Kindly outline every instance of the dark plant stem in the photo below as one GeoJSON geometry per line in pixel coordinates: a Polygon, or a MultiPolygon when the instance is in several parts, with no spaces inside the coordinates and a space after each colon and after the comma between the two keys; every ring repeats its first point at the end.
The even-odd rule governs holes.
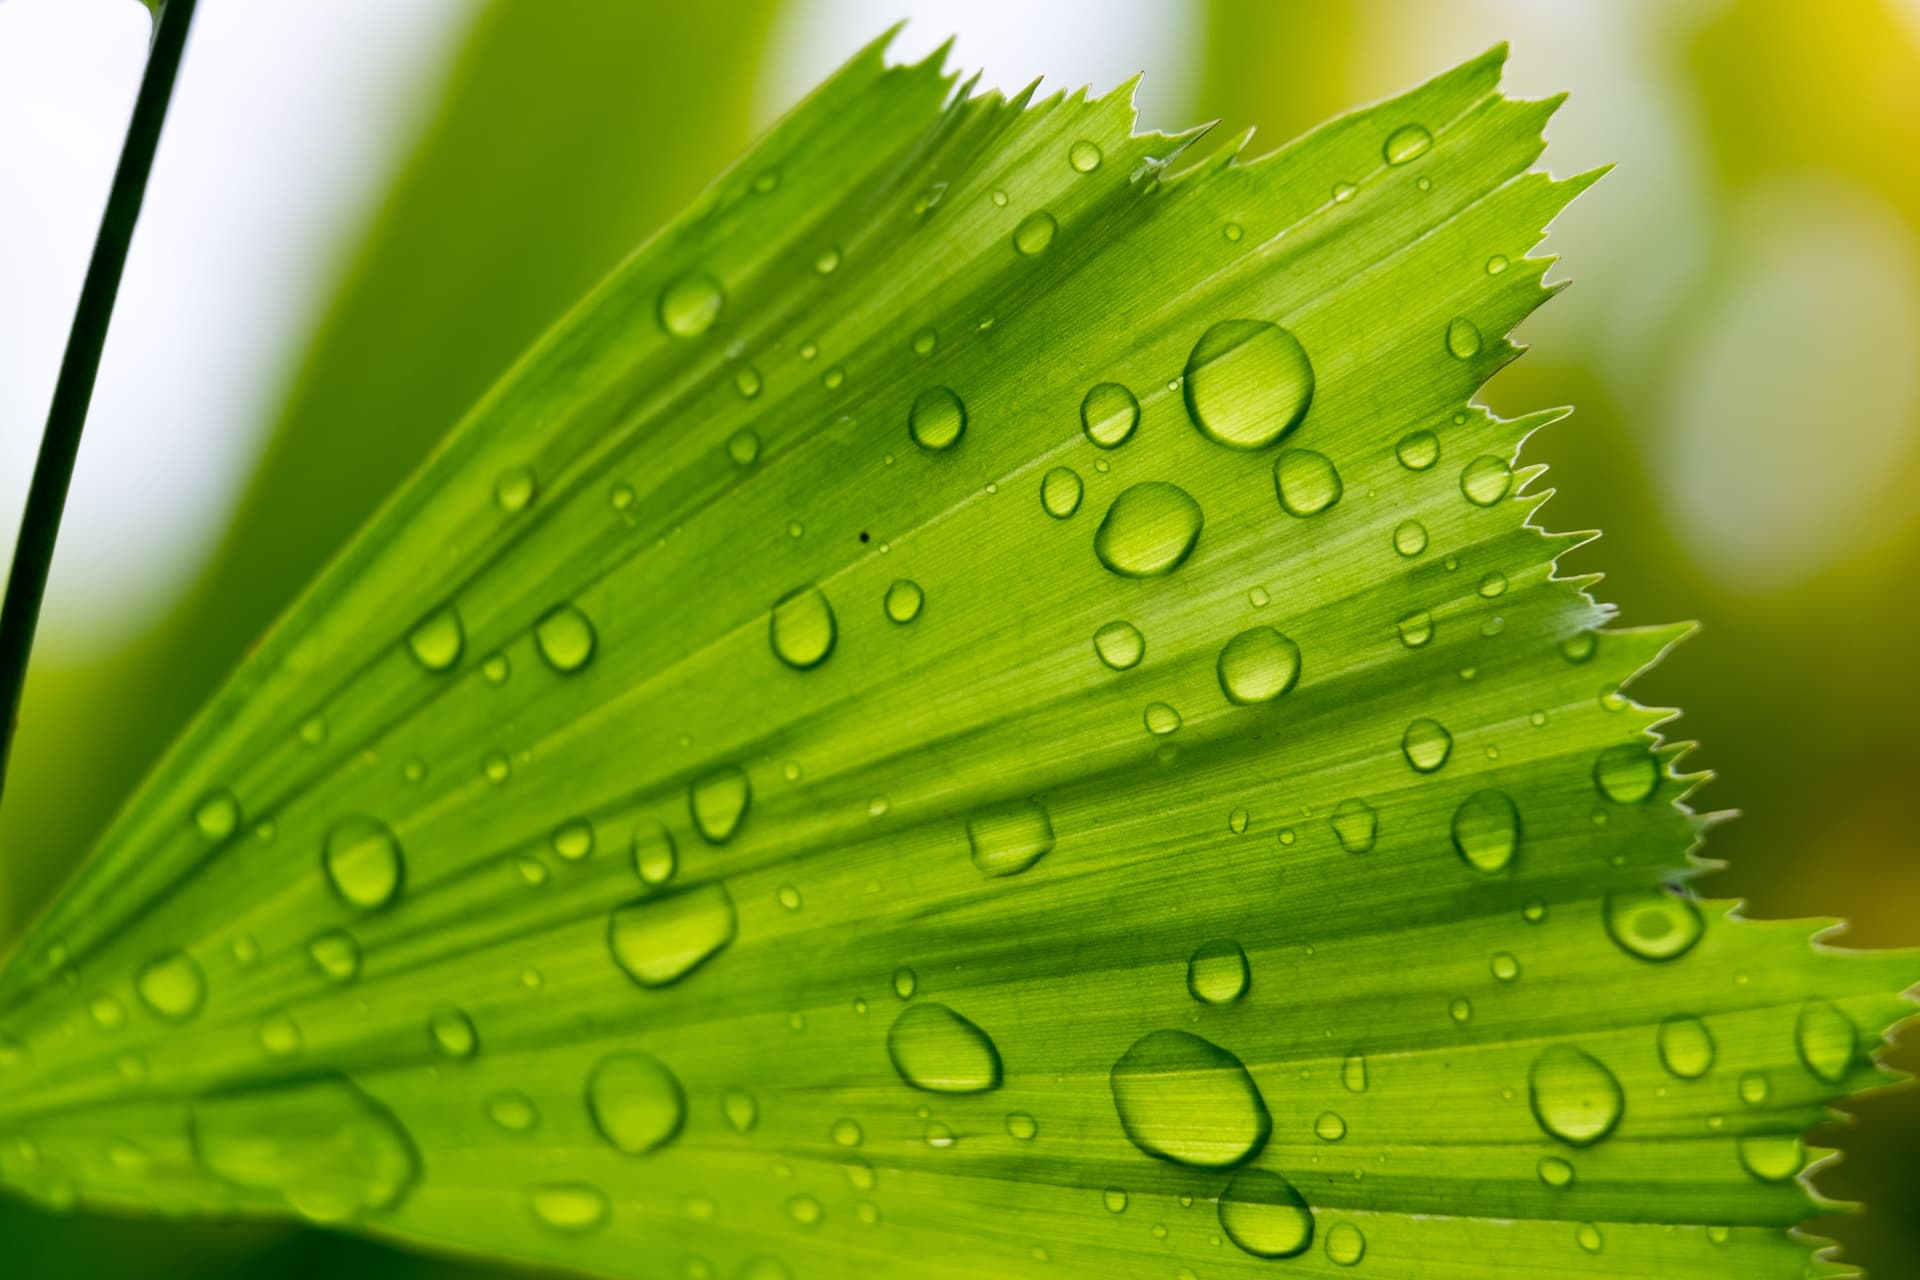
{"type": "Polygon", "coordinates": [[[13,742],[31,649],[63,511],[117,291],[180,63],[195,0],[161,0],[157,5],[150,51],[63,356],[27,498],[0,614],[0,790],[13,742]]]}

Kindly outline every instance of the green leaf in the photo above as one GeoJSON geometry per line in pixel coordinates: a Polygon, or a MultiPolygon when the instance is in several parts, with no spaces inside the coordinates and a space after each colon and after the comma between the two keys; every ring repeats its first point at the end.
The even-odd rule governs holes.
{"type": "Polygon", "coordinates": [[[1808,945],[1819,922],[1757,924],[1679,891],[1704,827],[1653,711],[1620,691],[1685,629],[1623,630],[1551,561],[1575,540],[1538,533],[1519,442],[1557,413],[1503,422],[1468,399],[1516,351],[1503,336],[1543,298],[1540,229],[1589,180],[1530,174],[1552,106],[1499,95],[1500,50],[1250,163],[1236,143],[1189,163],[1194,136],[1132,136],[1128,90],[1028,103],[957,93],[935,63],[886,69],[879,45],[858,56],[526,356],[261,643],[134,799],[0,980],[0,1176],[54,1201],[308,1217],[410,1242],[619,1275],[1270,1275],[1277,1256],[1294,1272],[1479,1277],[1827,1274],[1786,1229],[1811,1214],[1800,1135],[1837,1095],[1885,1081],[1870,1054],[1917,963],[1808,945]]]}

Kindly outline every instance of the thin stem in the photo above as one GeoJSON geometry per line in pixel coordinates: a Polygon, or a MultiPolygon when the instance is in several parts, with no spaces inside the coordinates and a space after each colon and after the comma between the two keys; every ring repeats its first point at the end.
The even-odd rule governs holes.
{"type": "Polygon", "coordinates": [[[0,789],[13,742],[31,649],[63,511],[117,291],[185,44],[195,0],[159,0],[150,51],[63,356],[22,518],[18,540],[0,611],[0,789]]]}

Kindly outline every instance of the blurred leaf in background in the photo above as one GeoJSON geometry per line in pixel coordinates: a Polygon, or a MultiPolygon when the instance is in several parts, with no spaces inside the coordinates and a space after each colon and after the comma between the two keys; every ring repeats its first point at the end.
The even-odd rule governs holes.
{"type": "MultiPolygon", "coordinates": [[[[68,871],[166,742],[301,586],[537,335],[744,148],[772,0],[738,0],[721,9],[594,0],[555,5],[533,0],[495,0],[481,9],[434,114],[347,270],[221,545],[180,603],[151,630],[83,667],[39,661],[28,684],[0,828],[0,937],[10,937],[68,871]]],[[[0,1232],[24,1274],[110,1275],[145,1267],[172,1276],[264,1275],[475,1275],[457,1263],[416,1261],[362,1242],[234,1224],[189,1232],[158,1224],[52,1217],[10,1199],[0,1201],[0,1232]]]]}

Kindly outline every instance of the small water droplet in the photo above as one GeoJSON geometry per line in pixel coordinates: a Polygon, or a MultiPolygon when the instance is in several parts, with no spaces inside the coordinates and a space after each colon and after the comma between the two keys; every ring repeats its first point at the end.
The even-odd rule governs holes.
{"type": "Polygon", "coordinates": [[[1129,621],[1115,620],[1103,625],[1094,633],[1093,642],[1098,657],[1103,664],[1115,671],[1125,671],[1137,666],[1144,656],[1145,644],[1143,635],[1129,621]]]}
{"type": "Polygon", "coordinates": [[[1432,467],[1439,458],[1440,448],[1437,436],[1429,430],[1417,430],[1404,435],[1396,445],[1396,456],[1400,464],[1408,470],[1423,471],[1432,467]]]}
{"type": "Polygon", "coordinates": [[[1342,1065],[1342,1083],[1348,1092],[1361,1093],[1366,1091],[1368,1084],[1368,1071],[1365,1057],[1357,1052],[1345,1056],[1342,1065]]]}
{"type": "Polygon", "coordinates": [[[931,354],[936,349],[938,342],[938,336],[936,331],[930,328],[922,328],[913,335],[910,345],[913,352],[918,356],[925,357],[931,354]]]}
{"type": "Polygon", "coordinates": [[[1204,519],[1200,506],[1184,489],[1165,481],[1147,481],[1130,486],[1114,499],[1094,537],[1094,550],[1101,563],[1110,571],[1124,577],[1149,577],[1171,572],[1188,558],[1200,537],[1204,519]]]}
{"type": "Polygon", "coordinates": [[[1222,231],[1223,238],[1230,242],[1238,242],[1243,238],[1244,230],[1238,222],[1228,222],[1223,226],[1222,231]]]}
{"type": "Polygon", "coordinates": [[[464,647],[464,629],[458,613],[450,606],[443,606],[427,616],[408,633],[407,644],[415,659],[430,672],[444,672],[456,664],[464,647]]]}
{"type": "Polygon", "coordinates": [[[1510,866],[1520,841],[1520,819],[1516,806],[1507,794],[1498,790],[1488,789],[1473,793],[1457,807],[1452,818],[1451,829],[1454,846],[1461,859],[1477,870],[1487,873],[1498,873],[1510,866]]]}
{"type": "Polygon", "coordinates": [[[356,814],[340,820],[329,831],[323,844],[323,867],[332,889],[344,902],[365,912],[388,905],[400,892],[404,878],[404,862],[401,847],[389,827],[374,818],[356,814]]]}
{"type": "Polygon", "coordinates": [[[1032,1141],[1037,1136],[1038,1124],[1034,1117],[1027,1112],[1009,1112],[1005,1118],[1005,1125],[1009,1135],[1019,1141],[1032,1141]]]}
{"type": "Polygon", "coordinates": [[[1102,449],[1116,449],[1131,437],[1140,420],[1140,406],[1134,395],[1127,387],[1115,382],[1104,382],[1094,386],[1086,393],[1081,406],[1081,420],[1084,434],[1090,442],[1102,449]]]}
{"type": "Polygon", "coordinates": [[[213,1175],[240,1187],[276,1195],[310,1222],[334,1224],[388,1211],[399,1204],[419,1174],[412,1140],[386,1109],[344,1079],[330,1076],[304,1080],[278,1080],[274,1087],[203,1096],[191,1105],[188,1132],[196,1160],[213,1175]]]}
{"type": "Polygon", "coordinates": [[[289,1014],[282,1011],[268,1015],[259,1025],[257,1037],[262,1048],[272,1057],[281,1058],[292,1056],[300,1051],[303,1041],[302,1034],[297,1024],[289,1014]]]}
{"type": "Polygon", "coordinates": [[[1332,200],[1336,203],[1346,203],[1352,200],[1358,192],[1358,187],[1353,182],[1336,182],[1331,189],[1332,200]]]}
{"type": "Polygon", "coordinates": [[[660,885],[671,879],[677,867],[677,849],[670,831],[656,819],[646,818],[636,823],[630,842],[633,870],[642,884],[650,887],[660,885]]]}
{"type": "Polygon", "coordinates": [[[1700,1018],[1690,1015],[1676,1015],[1667,1018],[1660,1024],[1657,1035],[1659,1055],[1663,1065],[1670,1074],[1682,1079],[1697,1079],[1710,1069],[1716,1057],[1716,1045],[1710,1032],[1700,1018]]]}
{"type": "Polygon", "coordinates": [[[1431,148],[1433,141],[1431,133],[1423,126],[1417,123],[1410,123],[1398,127],[1389,134],[1383,146],[1383,157],[1387,164],[1394,166],[1402,165],[1424,154],[1431,148]]]}
{"type": "Polygon", "coordinates": [[[494,751],[487,754],[482,763],[483,771],[488,780],[496,785],[504,783],[511,776],[511,762],[507,755],[500,751],[494,751]]]}
{"type": "Polygon", "coordinates": [[[495,498],[499,508],[510,514],[522,510],[533,500],[537,488],[535,475],[530,467],[522,465],[508,469],[497,478],[494,489],[495,498]]]}
{"type": "Polygon", "coordinates": [[[1244,996],[1250,984],[1250,971],[1246,953],[1236,941],[1220,939],[1204,943],[1193,952],[1188,963],[1187,986],[1193,998],[1203,1003],[1215,1005],[1228,1004],[1244,996]]]}
{"type": "Polygon", "coordinates": [[[896,969],[892,978],[892,986],[898,998],[904,1001],[912,998],[917,988],[917,976],[910,967],[902,966],[896,969]]]}
{"type": "Polygon", "coordinates": [[[756,463],[761,451],[761,440],[757,433],[750,428],[741,428],[728,437],[726,446],[729,457],[736,466],[744,469],[756,463]]]}
{"type": "Polygon", "coordinates": [[[718,845],[726,842],[736,833],[750,805],[751,789],[747,775],[737,765],[724,765],[696,777],[689,786],[689,810],[695,828],[707,843],[718,845]]]}
{"type": "Polygon", "coordinates": [[[1580,1223],[1576,1228],[1575,1236],[1578,1246],[1587,1253],[1599,1253],[1603,1247],[1603,1237],[1598,1227],[1591,1223],[1580,1223]]]}
{"type": "Polygon", "coordinates": [[[1576,1148],[1590,1146],[1607,1136],[1619,1122],[1624,1106],[1624,1095],[1617,1079],[1602,1062],[1585,1052],[1568,1044],[1553,1044],[1539,1053],[1529,1068],[1529,1102],[1537,1122],[1547,1135],[1576,1148]]]}
{"type": "Polygon", "coordinates": [[[1512,472],[1506,461],[1493,455],[1481,455],[1469,462],[1462,470],[1460,481],[1461,492],[1473,504],[1483,507],[1493,506],[1505,498],[1512,488],[1512,472]]]}
{"type": "Polygon", "coordinates": [[[837,625],[834,612],[824,593],[816,587],[806,586],[791,591],[777,601],[771,610],[769,632],[772,650],[780,660],[796,670],[808,670],[819,665],[832,653],[837,635],[837,625]]]}
{"type": "Polygon", "coordinates": [[[596,644],[596,632],[587,616],[574,605],[564,604],[549,610],[535,625],[534,636],[538,652],[557,673],[570,674],[583,668],[592,658],[596,644]]]}
{"type": "MultiPolygon", "coordinates": [[[[751,400],[759,395],[763,388],[763,378],[758,369],[752,366],[744,366],[735,372],[734,383],[737,392],[742,398],[751,400]]],[[[732,452],[731,441],[728,449],[732,452]]],[[[757,454],[757,439],[755,450],[757,454]]],[[[738,461],[737,453],[734,458],[738,461]]]]}
{"type": "Polygon", "coordinates": [[[1799,1173],[1805,1161],[1802,1137],[1798,1132],[1746,1133],[1737,1140],[1738,1157],[1743,1168],[1758,1181],[1773,1183],[1789,1181],[1799,1173]]]}
{"type": "Polygon", "coordinates": [[[530,1211],[541,1224],[557,1232],[568,1235],[581,1235],[591,1233],[603,1227],[610,1214],[610,1203],[604,1192],[586,1183],[568,1182],[543,1184],[528,1189],[527,1196],[530,1211]]]}
{"type": "Polygon", "coordinates": [[[924,603],[924,591],[917,583],[909,579],[897,579],[891,583],[884,597],[884,611],[892,622],[903,625],[914,621],[919,615],[924,603]]]}
{"type": "Polygon", "coordinates": [[[336,982],[348,981],[357,976],[361,962],[361,952],[357,942],[352,935],[343,930],[336,929],[322,932],[311,939],[308,945],[309,958],[323,975],[336,982]]]}
{"type": "Polygon", "coordinates": [[[1537,1164],[1537,1174],[1541,1182],[1546,1186],[1558,1189],[1570,1186],[1575,1179],[1575,1169],[1571,1163],[1557,1156],[1542,1156],[1537,1164]]]}
{"type": "Polygon", "coordinates": [[[442,1005],[434,1010],[429,1020],[429,1041],[444,1056],[458,1060],[470,1059],[477,1054],[479,1046],[478,1032],[470,1016],[464,1011],[452,1005],[442,1005]]]}
{"type": "Polygon", "coordinates": [[[1836,1085],[1842,1082],[1852,1068],[1858,1053],[1858,1031],[1851,1019],[1831,1002],[1815,999],[1803,1004],[1796,1018],[1795,1039],[1798,1056],[1809,1071],[1826,1083],[1836,1085]]]}
{"type": "Polygon", "coordinates": [[[1069,152],[1069,161],[1074,170],[1081,173],[1090,173],[1099,167],[1103,158],[1101,148],[1090,140],[1082,139],[1073,144],[1069,152]]]}
{"type": "Polygon", "coordinates": [[[1314,1123],[1314,1130],[1317,1137],[1326,1142],[1339,1142],[1347,1135],[1347,1125],[1342,1116],[1335,1112],[1327,1111],[1319,1114],[1314,1123]]]}
{"type": "Polygon", "coordinates": [[[539,1113],[533,1101],[520,1091],[509,1089],[493,1095],[488,1101],[486,1108],[490,1120],[501,1129],[513,1133],[525,1133],[536,1127],[539,1121],[539,1113]]]}
{"type": "Polygon", "coordinates": [[[1023,256],[1035,256],[1046,250],[1053,241],[1057,228],[1057,222],[1051,214],[1044,210],[1039,210],[1029,214],[1017,225],[1012,238],[1013,247],[1023,256]]]}
{"type": "Polygon", "coordinates": [[[757,1101],[751,1093],[743,1089],[734,1088],[727,1091],[722,1100],[722,1112],[729,1126],[737,1133],[746,1134],[754,1130],[759,1120],[759,1109],[757,1101]]]}
{"type": "Polygon", "coordinates": [[[1594,781],[1601,794],[1614,803],[1629,804],[1644,802],[1657,790],[1660,770],[1657,757],[1643,743],[1629,742],[1607,748],[1597,757],[1593,770],[1594,781]]]}
{"type": "Polygon", "coordinates": [[[1148,733],[1156,737],[1165,737],[1174,734],[1182,727],[1183,721],[1177,709],[1162,701],[1154,701],[1147,704],[1143,712],[1143,724],[1148,733]]]}
{"type": "Polygon", "coordinates": [[[837,247],[829,246],[818,253],[815,257],[813,263],[813,268],[816,273],[823,276],[833,273],[841,263],[841,253],[837,247]]]}
{"type": "Polygon", "coordinates": [[[1449,1005],[1449,1016],[1454,1023],[1463,1025],[1471,1020],[1473,1013],[1473,1007],[1471,1002],[1467,997],[1462,996],[1453,998],[1449,1005]]]}
{"type": "Polygon", "coordinates": [[[1239,1059],[1224,1048],[1189,1032],[1160,1029],[1140,1038],[1118,1059],[1109,1076],[1118,1116],[1129,1138],[1145,1153],[1174,1163],[1204,1168],[1230,1168],[1250,1160],[1266,1142],[1271,1130],[1271,1117],[1258,1088],[1239,1059]]]}
{"type": "Polygon", "coordinates": [[[1249,705],[1271,701],[1290,691],[1298,681],[1301,668],[1301,653],[1295,642],[1272,627],[1260,626],[1239,632],[1222,649],[1216,661],[1217,678],[1224,694],[1231,703],[1249,705]]]}
{"type": "Polygon", "coordinates": [[[1433,620],[1430,612],[1426,610],[1419,610],[1402,617],[1396,625],[1403,645],[1410,649],[1423,647],[1432,639],[1434,627],[1433,620]]]}
{"type": "Polygon", "coordinates": [[[1770,1081],[1764,1072],[1753,1071],[1742,1074],[1738,1082],[1737,1089],[1742,1102],[1750,1106],[1756,1106],[1765,1102],[1770,1094],[1770,1081]]]}
{"type": "Polygon", "coordinates": [[[1639,959],[1658,962],[1676,959],[1691,949],[1704,933],[1704,922],[1696,906],[1688,899],[1668,892],[1650,891],[1638,893],[1618,893],[1607,896],[1604,912],[1607,931],[1617,945],[1639,959]]]}
{"type": "Polygon", "coordinates": [[[1468,360],[1479,354],[1482,344],[1482,336],[1477,326],[1465,317],[1456,317],[1448,323],[1445,338],[1447,350],[1455,357],[1462,360],[1468,360]]]}
{"type": "Polygon", "coordinates": [[[911,438],[921,447],[930,451],[942,451],[951,447],[961,439],[967,424],[967,414],[963,403],[956,393],[944,386],[932,386],[920,392],[910,408],[908,425],[911,438]]]}
{"type": "Polygon", "coordinates": [[[1352,1223],[1345,1221],[1334,1224],[1327,1233],[1325,1251],[1328,1259],[1339,1266],[1352,1266],[1358,1264],[1365,1255],[1366,1243],[1363,1233],[1352,1223]]]}
{"type": "Polygon", "coordinates": [[[1016,874],[1025,870],[1052,850],[1055,838],[1050,813],[1038,799],[1023,798],[1006,801],[975,811],[965,822],[973,863],[984,874],[997,877],[1016,874]]]}
{"type": "Polygon", "coordinates": [[[625,1155],[642,1156],[663,1147],[680,1132],[685,1117],[686,1099],[680,1081],[666,1065],[642,1050],[625,1050],[602,1057],[590,1072],[586,1088],[587,1104],[595,1129],[606,1142],[625,1155]]]}
{"type": "Polygon", "coordinates": [[[1282,1175],[1263,1169],[1246,1169],[1237,1174],[1219,1196],[1218,1215],[1223,1232],[1243,1251],[1260,1258],[1290,1258],[1302,1254],[1311,1246],[1314,1235],[1314,1217],[1303,1196],[1282,1175]]]}
{"type": "Polygon", "coordinates": [[[1081,503],[1084,490],[1083,482],[1077,473],[1068,467],[1061,466],[1050,469],[1043,478],[1041,488],[1042,508],[1053,518],[1063,520],[1073,515],[1081,503]]]}
{"type": "Polygon", "coordinates": [[[1281,452],[1276,459],[1273,470],[1275,487],[1281,507],[1289,514],[1301,518],[1314,516],[1337,505],[1343,492],[1341,479],[1332,461],[1321,454],[1310,450],[1290,448],[1281,452]]]}
{"type": "Polygon", "coordinates": [[[1400,523],[1396,528],[1393,535],[1393,541],[1396,552],[1404,557],[1411,558],[1422,554],[1428,546],[1428,534],[1423,524],[1413,520],[1407,520],[1400,523]]]}
{"type": "Polygon", "coordinates": [[[207,989],[204,974],[198,963],[185,953],[177,950],[160,954],[143,965],[136,976],[135,987],[142,1001],[155,1013],[168,1020],[183,1021],[197,1013],[204,1002],[207,989]]]}
{"type": "Polygon", "coordinates": [[[1357,798],[1348,798],[1337,804],[1330,817],[1330,823],[1342,848],[1349,853],[1359,854],[1371,851],[1376,840],[1378,820],[1376,811],[1365,802],[1357,798]]]}
{"type": "Polygon", "coordinates": [[[661,988],[681,980],[733,941],[737,923],[733,901],[722,883],[710,882],[674,892],[664,893],[616,909],[610,914],[608,940],[613,959],[627,975],[642,987],[661,988]]]}
{"type": "Polygon", "coordinates": [[[1300,423],[1310,407],[1314,390],[1314,372],[1306,352],[1292,332],[1264,320],[1238,319],[1216,323],[1203,334],[1190,353],[1182,382],[1185,403],[1194,424],[1207,438],[1233,449],[1256,450],[1277,443],[1300,423]]]}
{"type": "Polygon", "coordinates": [[[1409,765],[1419,773],[1431,773],[1442,767],[1450,756],[1453,740],[1448,730],[1438,722],[1430,718],[1422,717],[1411,722],[1403,735],[1402,748],[1409,765]]]}
{"type": "Polygon", "coordinates": [[[1116,1186],[1106,1188],[1103,1193],[1103,1204],[1109,1212],[1117,1215],[1125,1212],[1128,1205],[1128,1193],[1122,1188],[1116,1186]]]}
{"type": "Polygon", "coordinates": [[[667,283],[660,294],[658,306],[658,318],[666,333],[679,338],[693,338],[707,332],[717,320],[724,306],[725,297],[719,282],[706,272],[695,270],[680,275],[667,283]]]}
{"type": "Polygon", "coordinates": [[[957,1139],[952,1129],[943,1122],[933,1121],[926,1125],[922,1135],[927,1146],[937,1149],[947,1149],[955,1145],[957,1139]]]}

